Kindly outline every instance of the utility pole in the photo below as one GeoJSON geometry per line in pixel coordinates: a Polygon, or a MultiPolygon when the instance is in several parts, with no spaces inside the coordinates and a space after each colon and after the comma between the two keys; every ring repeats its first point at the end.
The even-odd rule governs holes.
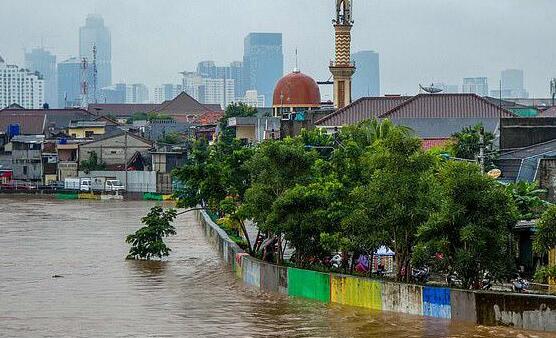
{"type": "Polygon", "coordinates": [[[480,141],[479,162],[480,163],[481,173],[484,174],[485,170],[484,160],[485,156],[484,141],[484,127],[481,127],[480,132],[480,141]]]}
{"type": "Polygon", "coordinates": [[[128,173],[127,156],[127,152],[128,144],[127,139],[128,135],[128,131],[126,131],[124,135],[124,157],[125,175],[125,188],[127,192],[128,190],[128,173]]]}

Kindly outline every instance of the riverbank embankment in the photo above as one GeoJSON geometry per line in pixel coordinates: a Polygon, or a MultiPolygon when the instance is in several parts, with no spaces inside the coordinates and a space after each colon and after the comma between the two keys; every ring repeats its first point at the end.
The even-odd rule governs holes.
{"type": "Polygon", "coordinates": [[[328,303],[336,303],[385,311],[471,322],[482,325],[493,326],[499,325],[510,326],[521,329],[556,332],[556,297],[552,296],[464,290],[390,282],[333,273],[326,273],[274,265],[257,259],[244,252],[204,211],[199,211],[197,217],[209,242],[215,247],[223,260],[245,284],[265,291],[280,293],[295,297],[301,297],[328,303]]]}

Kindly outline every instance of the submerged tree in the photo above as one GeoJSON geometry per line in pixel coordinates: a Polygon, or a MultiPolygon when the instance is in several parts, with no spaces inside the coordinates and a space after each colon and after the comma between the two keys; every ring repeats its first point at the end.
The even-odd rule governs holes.
{"type": "Polygon", "coordinates": [[[134,233],[127,236],[126,243],[131,244],[132,246],[126,259],[134,259],[149,260],[156,257],[161,258],[169,255],[171,250],[165,243],[163,238],[176,234],[175,228],[171,223],[177,215],[176,209],[170,209],[164,210],[159,206],[154,206],[146,216],[142,218],[142,223],[145,225],[134,233]]]}

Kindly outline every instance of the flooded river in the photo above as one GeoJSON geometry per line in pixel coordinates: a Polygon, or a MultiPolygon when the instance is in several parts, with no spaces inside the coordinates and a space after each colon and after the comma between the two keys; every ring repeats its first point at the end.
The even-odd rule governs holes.
{"type": "Polygon", "coordinates": [[[229,337],[260,337],[264,336],[301,337],[519,337],[531,335],[510,329],[483,327],[447,321],[323,304],[264,293],[244,287],[221,262],[202,234],[192,215],[181,215],[175,224],[179,233],[168,241],[173,251],[167,263],[124,261],[129,246],[123,242],[125,235],[137,229],[141,218],[152,204],[145,202],[56,201],[43,199],[0,198],[0,337],[7,337],[229,337]]]}

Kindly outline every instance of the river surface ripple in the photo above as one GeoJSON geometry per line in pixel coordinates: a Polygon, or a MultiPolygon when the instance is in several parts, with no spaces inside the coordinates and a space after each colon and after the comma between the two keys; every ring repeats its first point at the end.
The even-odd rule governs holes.
{"type": "Polygon", "coordinates": [[[137,229],[141,218],[153,204],[145,202],[60,201],[9,197],[0,199],[0,337],[208,337],[405,337],[545,337],[542,333],[527,333],[505,328],[484,327],[448,321],[325,304],[260,292],[243,286],[221,262],[213,248],[208,244],[192,215],[179,216],[176,225],[179,234],[168,240],[172,253],[167,262],[140,262],[123,260],[129,247],[124,243],[125,235],[137,229]]]}

